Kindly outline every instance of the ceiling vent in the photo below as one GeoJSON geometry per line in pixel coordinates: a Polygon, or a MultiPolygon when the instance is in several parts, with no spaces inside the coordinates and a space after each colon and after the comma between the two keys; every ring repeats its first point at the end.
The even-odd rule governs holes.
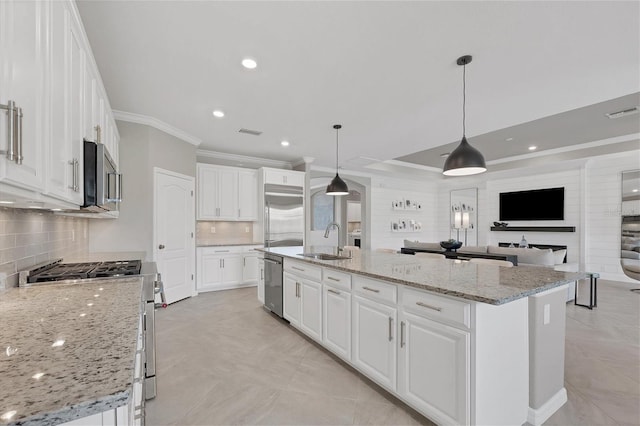
{"type": "Polygon", "coordinates": [[[241,128],[238,132],[252,135],[257,136],[261,135],[264,132],[249,129],[241,128]]]}
{"type": "Polygon", "coordinates": [[[630,115],[637,114],[640,112],[640,110],[638,106],[620,111],[604,114],[610,119],[615,119],[630,115]]]}

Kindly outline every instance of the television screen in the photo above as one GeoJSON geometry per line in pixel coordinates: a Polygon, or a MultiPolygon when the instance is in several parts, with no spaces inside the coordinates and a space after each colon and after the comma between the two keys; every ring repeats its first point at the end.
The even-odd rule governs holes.
{"type": "Polygon", "coordinates": [[[545,220],[564,220],[564,187],[560,188],[552,188],[514,192],[500,193],[499,211],[500,221],[522,221],[545,220]]]}

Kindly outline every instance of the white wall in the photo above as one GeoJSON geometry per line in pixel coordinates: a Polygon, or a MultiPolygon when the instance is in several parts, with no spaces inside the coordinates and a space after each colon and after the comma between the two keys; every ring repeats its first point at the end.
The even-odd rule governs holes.
{"type": "Polygon", "coordinates": [[[404,240],[437,241],[438,229],[437,214],[438,210],[437,183],[433,181],[421,181],[373,177],[371,187],[371,249],[382,248],[390,248],[399,249],[404,246],[404,240]],[[412,219],[422,223],[422,228],[421,232],[391,232],[391,221],[399,219],[412,219]],[[423,210],[392,210],[393,200],[406,199],[415,200],[421,203],[423,210]]]}
{"type": "Polygon", "coordinates": [[[119,147],[120,155],[120,170],[123,174],[123,201],[120,207],[120,214],[118,220],[92,220],[89,225],[90,237],[89,244],[91,252],[104,251],[144,251],[148,260],[153,257],[153,166],[195,177],[196,159],[195,146],[146,125],[117,121],[119,131],[121,138],[119,147]]]}
{"type": "Polygon", "coordinates": [[[640,168],[640,152],[632,152],[600,157],[589,160],[586,165],[585,189],[586,199],[585,225],[586,229],[586,247],[585,266],[586,270],[600,273],[602,278],[637,283],[623,274],[620,264],[621,222],[621,210],[622,172],[640,168]]]}
{"type": "Polygon", "coordinates": [[[572,263],[582,263],[581,235],[583,227],[581,226],[583,197],[581,185],[582,173],[579,167],[575,168],[560,172],[535,174],[528,173],[520,177],[490,180],[486,184],[484,205],[486,213],[484,221],[479,224],[480,230],[486,234],[485,240],[488,245],[496,245],[500,242],[513,242],[517,244],[524,235],[528,243],[567,245],[567,262],[572,263]],[[548,188],[565,187],[565,203],[564,220],[552,221],[525,221],[509,222],[510,226],[576,226],[576,232],[569,233],[561,232],[526,232],[520,233],[488,230],[494,221],[499,221],[499,193],[504,192],[521,191],[548,188]]]}

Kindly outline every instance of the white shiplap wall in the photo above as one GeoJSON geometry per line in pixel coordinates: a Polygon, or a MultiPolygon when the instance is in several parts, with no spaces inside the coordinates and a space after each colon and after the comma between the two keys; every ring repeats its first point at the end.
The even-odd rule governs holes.
{"type": "Polygon", "coordinates": [[[486,243],[490,245],[496,245],[500,242],[519,242],[523,234],[529,243],[567,245],[569,263],[580,263],[583,255],[581,248],[581,235],[583,234],[581,225],[583,200],[582,189],[582,170],[578,167],[562,172],[546,173],[501,179],[491,180],[486,183],[486,199],[483,204],[487,213],[485,217],[486,222],[479,224],[481,230],[486,231],[486,243]],[[569,233],[559,232],[527,232],[521,233],[488,231],[493,222],[499,220],[499,193],[504,192],[521,191],[548,188],[565,187],[565,205],[564,220],[554,221],[527,221],[509,222],[513,226],[576,226],[576,232],[569,233]]]}
{"type": "Polygon", "coordinates": [[[381,178],[372,178],[371,195],[371,249],[384,248],[400,249],[404,244],[404,240],[437,241],[437,210],[437,183],[425,181],[419,182],[399,179],[381,178]],[[413,219],[422,223],[422,230],[418,232],[392,232],[390,227],[392,220],[402,219],[413,219]],[[392,210],[392,202],[399,199],[409,199],[419,201],[422,205],[422,210],[392,210]]]}
{"type": "Polygon", "coordinates": [[[586,270],[600,273],[602,278],[620,281],[637,282],[625,276],[620,266],[621,216],[621,173],[624,171],[640,169],[640,151],[607,156],[591,159],[586,163],[585,184],[586,206],[585,212],[586,246],[585,266],[586,270]]]}

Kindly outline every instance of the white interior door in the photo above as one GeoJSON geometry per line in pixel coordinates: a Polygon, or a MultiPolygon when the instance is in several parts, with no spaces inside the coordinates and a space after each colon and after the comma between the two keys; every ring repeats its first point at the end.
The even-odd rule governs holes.
{"type": "Polygon", "coordinates": [[[195,295],[195,242],[194,235],[195,231],[194,210],[194,178],[154,167],[154,259],[162,276],[167,303],[171,303],[195,295]]]}

